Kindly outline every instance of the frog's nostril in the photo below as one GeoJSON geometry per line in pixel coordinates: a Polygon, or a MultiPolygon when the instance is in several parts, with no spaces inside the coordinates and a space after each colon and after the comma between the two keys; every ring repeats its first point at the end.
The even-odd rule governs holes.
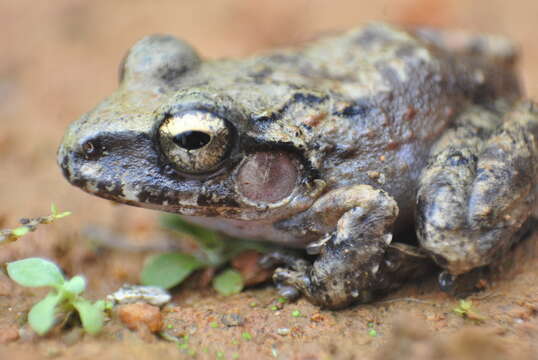
{"type": "Polygon", "coordinates": [[[82,155],[83,155],[85,159],[90,160],[95,160],[101,157],[102,156],[105,149],[100,143],[99,141],[94,139],[90,139],[83,142],[80,147],[82,155]]]}
{"type": "Polygon", "coordinates": [[[91,141],[87,141],[82,144],[82,149],[86,155],[92,155],[96,151],[94,143],[91,141]]]}

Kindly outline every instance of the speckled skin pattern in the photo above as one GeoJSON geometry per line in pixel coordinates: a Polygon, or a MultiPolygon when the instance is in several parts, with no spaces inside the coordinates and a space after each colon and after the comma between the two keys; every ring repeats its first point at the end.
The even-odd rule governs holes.
{"type": "Polygon", "coordinates": [[[132,47],[122,63],[119,89],[69,127],[58,152],[58,161],[68,181],[88,192],[117,202],[185,215],[190,220],[234,235],[303,248],[316,259],[312,262],[277,253],[265,257],[265,265],[286,265],[275,270],[274,279],[283,294],[292,298],[300,292],[312,302],[328,308],[341,308],[351,303],[370,300],[374,294],[392,289],[411,277],[424,272],[434,262],[443,269],[444,281],[490,263],[518,240],[516,234],[534,211],[536,197],[538,106],[522,99],[514,68],[516,54],[511,42],[501,38],[427,29],[404,30],[382,24],[372,24],[342,34],[240,60],[202,61],[190,45],[169,36],[156,35],[144,38],[132,47]],[[408,235],[416,228],[417,240],[408,235]]]}

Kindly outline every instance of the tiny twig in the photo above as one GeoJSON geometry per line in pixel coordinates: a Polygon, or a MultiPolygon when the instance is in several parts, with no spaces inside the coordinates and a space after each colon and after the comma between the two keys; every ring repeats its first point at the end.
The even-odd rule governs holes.
{"type": "Polygon", "coordinates": [[[420,303],[426,304],[430,305],[435,306],[436,304],[429,301],[422,300],[414,298],[409,297],[405,297],[403,298],[399,298],[384,300],[377,303],[383,304],[381,303],[388,303],[404,301],[420,303]]]}

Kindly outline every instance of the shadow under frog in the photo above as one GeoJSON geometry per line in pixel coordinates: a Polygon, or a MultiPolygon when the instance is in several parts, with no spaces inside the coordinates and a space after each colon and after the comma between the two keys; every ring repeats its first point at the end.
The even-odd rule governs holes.
{"type": "Polygon", "coordinates": [[[445,288],[455,277],[491,263],[517,240],[516,234],[534,212],[536,191],[538,106],[522,99],[514,69],[516,54],[510,41],[493,36],[477,36],[427,29],[404,30],[382,24],[373,24],[293,48],[276,50],[244,59],[201,60],[191,46],[170,36],[156,35],[144,38],[131,48],[121,65],[119,89],[69,127],[58,152],[58,161],[67,180],[89,193],[126,204],[181,214],[191,220],[235,236],[277,242],[288,247],[303,248],[315,258],[313,262],[278,252],[263,259],[266,266],[279,265],[273,277],[281,293],[291,298],[301,293],[314,303],[332,309],[370,300],[374,293],[384,292],[429,269],[433,260],[442,270],[440,278],[445,288]],[[412,245],[403,241],[409,228],[415,228],[418,241],[412,245]]]}

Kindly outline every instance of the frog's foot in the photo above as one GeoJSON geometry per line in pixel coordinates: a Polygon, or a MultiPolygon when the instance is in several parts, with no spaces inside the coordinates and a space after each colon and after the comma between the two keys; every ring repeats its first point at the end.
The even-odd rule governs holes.
{"type": "Polygon", "coordinates": [[[426,253],[420,249],[406,244],[393,243],[387,247],[382,259],[371,256],[374,248],[385,248],[382,244],[373,243],[368,247],[366,243],[364,251],[356,251],[347,247],[338,250],[325,248],[330,253],[342,258],[341,262],[336,261],[333,255],[326,255],[307,268],[300,270],[285,268],[277,268],[274,273],[273,278],[282,295],[288,297],[280,290],[292,288],[300,291],[312,302],[321,306],[334,309],[344,307],[353,302],[359,302],[363,303],[371,301],[376,291],[381,290],[385,291],[396,288],[404,282],[432,271],[433,263],[426,253]],[[346,268],[359,258],[368,256],[372,262],[371,267],[360,272],[352,266],[348,269],[346,268]],[[372,265],[377,262],[379,265],[372,265]]]}
{"type": "Polygon", "coordinates": [[[434,149],[432,158],[427,168],[423,171],[417,198],[417,231],[420,243],[446,271],[440,277],[440,283],[446,290],[450,289],[454,275],[465,273],[477,267],[490,264],[495,258],[509,249],[516,239],[518,231],[532,213],[535,203],[538,175],[538,151],[534,136],[538,127],[538,108],[534,104],[526,102],[516,105],[494,129],[487,127],[493,122],[475,118],[472,113],[463,114],[456,128],[444,135],[434,149]]]}
{"type": "Polygon", "coordinates": [[[392,239],[391,228],[398,211],[396,202],[385,192],[367,185],[358,185],[334,190],[320,198],[307,212],[280,225],[296,227],[296,222],[301,224],[315,223],[318,231],[331,228],[336,230],[320,236],[323,241],[315,243],[307,249],[309,253],[320,254],[311,266],[294,262],[290,268],[277,268],[272,279],[280,286],[291,286],[299,291],[312,302],[323,307],[332,308],[342,308],[353,302],[369,300],[373,291],[379,288],[380,284],[388,283],[384,279],[388,265],[384,263],[386,252],[392,239]],[[310,223],[308,219],[316,219],[310,223]]]}
{"type": "MultiPolygon", "coordinates": [[[[264,255],[259,262],[260,266],[267,269],[273,268],[278,265],[283,265],[290,269],[297,272],[304,272],[310,266],[309,262],[295,253],[284,250],[277,250],[264,255]]],[[[289,300],[294,300],[298,298],[300,293],[295,286],[287,285],[283,282],[275,281],[277,289],[280,295],[289,300]]],[[[275,274],[283,269],[279,268],[275,270],[275,274]]]]}

